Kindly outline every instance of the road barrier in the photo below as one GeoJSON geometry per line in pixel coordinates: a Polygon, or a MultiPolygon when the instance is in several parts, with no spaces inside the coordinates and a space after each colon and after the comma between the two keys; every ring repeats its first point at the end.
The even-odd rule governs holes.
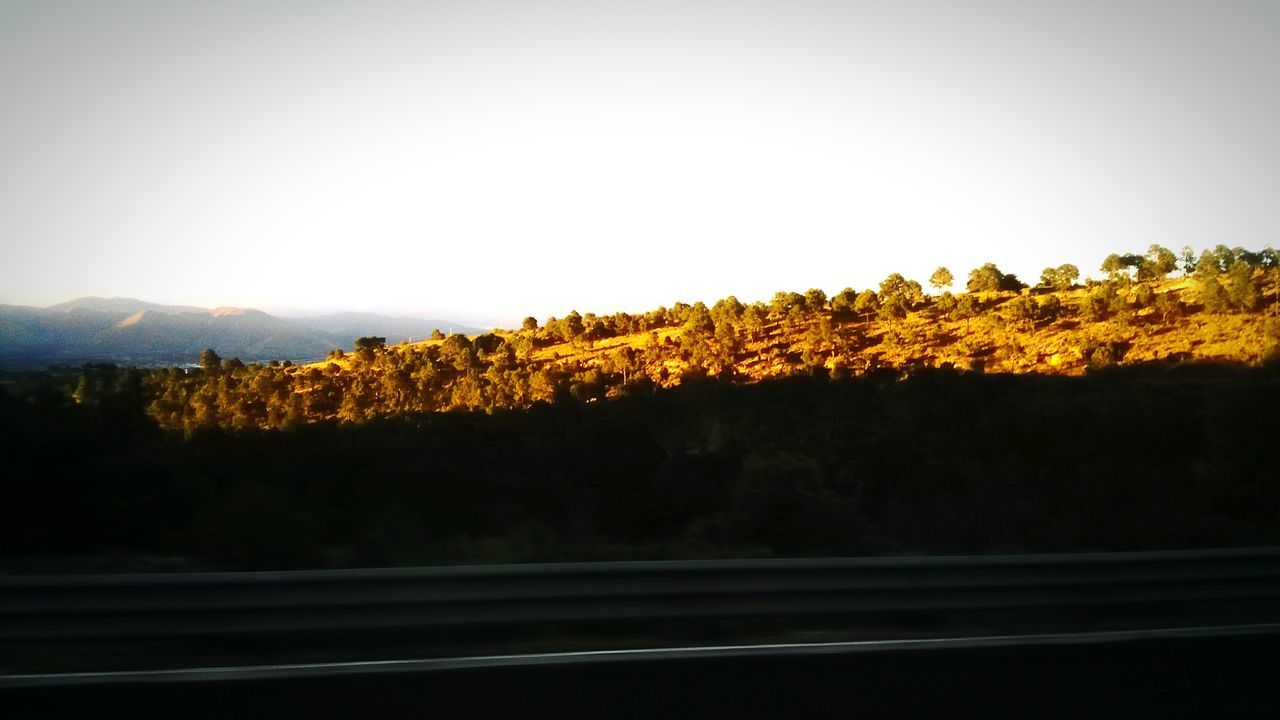
{"type": "Polygon", "coordinates": [[[0,637],[19,640],[186,636],[599,621],[670,621],[887,612],[1068,607],[1280,598],[1280,548],[1086,554],[588,563],[269,572],[0,577],[0,637]]]}

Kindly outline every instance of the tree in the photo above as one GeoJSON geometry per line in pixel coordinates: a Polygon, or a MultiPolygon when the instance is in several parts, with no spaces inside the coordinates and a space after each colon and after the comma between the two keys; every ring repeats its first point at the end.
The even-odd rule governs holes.
{"type": "Polygon", "coordinates": [[[1106,273],[1114,279],[1124,268],[1124,263],[1120,255],[1115,253],[1111,253],[1105,258],[1100,267],[1101,271],[1106,273]]]}
{"type": "Polygon", "coordinates": [[[1015,275],[1002,273],[994,263],[988,263],[970,272],[968,281],[966,286],[969,292],[987,292],[1003,290],[1014,291],[1022,289],[1025,285],[1019,281],[1015,275]]]}
{"type": "Polygon", "coordinates": [[[906,298],[901,293],[891,293],[893,294],[883,295],[879,309],[879,314],[883,319],[892,323],[895,320],[901,319],[906,317],[908,312],[908,306],[906,298]]]}
{"type": "Polygon", "coordinates": [[[1133,295],[1133,302],[1136,308],[1144,308],[1149,307],[1153,304],[1155,297],[1155,292],[1149,284],[1141,283],[1135,289],[1133,295]]]}
{"type": "Polygon", "coordinates": [[[762,303],[754,303],[746,308],[742,315],[742,324],[753,336],[761,330],[765,324],[767,312],[762,303]]]}
{"type": "Polygon", "coordinates": [[[478,364],[474,344],[463,334],[452,334],[446,338],[440,346],[440,356],[442,360],[452,363],[457,370],[465,370],[478,364]]]}
{"type": "Polygon", "coordinates": [[[1190,276],[1196,271],[1197,259],[1193,248],[1184,245],[1180,252],[1179,257],[1182,272],[1184,276],[1190,276]]]}
{"type": "Polygon", "coordinates": [[[973,295],[969,294],[963,294],[957,300],[954,309],[949,313],[949,317],[954,320],[968,319],[974,316],[979,312],[980,308],[973,295]]]}
{"type": "Polygon", "coordinates": [[[1138,280],[1160,279],[1165,277],[1176,269],[1178,264],[1178,258],[1172,251],[1157,244],[1151,244],[1146,255],[1138,268],[1138,280]]]}
{"type": "Polygon", "coordinates": [[[1179,316],[1183,311],[1183,304],[1174,291],[1167,291],[1156,296],[1155,303],[1155,311],[1161,315],[1162,322],[1168,323],[1170,316],[1179,316]]]}
{"type": "Polygon", "coordinates": [[[430,338],[432,340],[441,340],[445,339],[445,335],[443,333],[440,329],[437,328],[432,331],[430,338]]]}
{"type": "Polygon", "coordinates": [[[954,277],[948,268],[939,266],[929,278],[930,285],[937,290],[949,287],[954,283],[954,277]]]}
{"type": "Polygon", "coordinates": [[[918,282],[907,279],[899,273],[892,273],[881,282],[879,294],[882,304],[890,298],[893,298],[908,308],[919,303],[923,300],[923,292],[918,282]]]}
{"type": "Polygon", "coordinates": [[[1033,298],[1028,295],[1019,295],[1008,302],[1006,306],[1009,317],[1014,322],[1028,326],[1032,326],[1037,318],[1038,308],[1033,298]]]}
{"type": "Polygon", "coordinates": [[[1201,280],[1200,284],[1201,296],[1205,311],[1215,314],[1224,314],[1229,308],[1230,302],[1225,289],[1217,278],[1212,275],[1201,280]]]}
{"type": "Polygon", "coordinates": [[[1259,259],[1259,266],[1267,270],[1274,270],[1280,266],[1280,254],[1269,245],[1258,253],[1259,259]]]}
{"type": "Polygon", "coordinates": [[[715,323],[712,318],[711,314],[705,304],[699,301],[693,305],[688,313],[684,328],[686,333],[698,335],[709,335],[715,332],[715,323]]]}
{"type": "Polygon", "coordinates": [[[1037,312],[1039,318],[1053,322],[1061,316],[1063,308],[1062,303],[1056,295],[1050,295],[1045,297],[1038,303],[1037,312]]]}
{"type": "Polygon", "coordinates": [[[480,354],[483,357],[497,353],[501,351],[505,351],[506,340],[497,334],[491,332],[482,334],[476,337],[473,342],[473,346],[480,354]]]}
{"type": "Polygon", "coordinates": [[[1213,251],[1206,249],[1200,255],[1195,265],[1195,269],[1194,273],[1197,278],[1204,279],[1215,275],[1220,272],[1217,259],[1213,251]]]}
{"type": "Polygon", "coordinates": [[[874,291],[867,289],[857,295],[854,305],[855,312],[862,314],[869,320],[871,314],[875,312],[878,308],[880,303],[877,295],[874,291]]]}
{"type": "Polygon", "coordinates": [[[806,308],[813,312],[817,312],[821,310],[825,307],[827,299],[825,292],[822,289],[812,288],[804,292],[806,308]]]}
{"type": "Polygon", "coordinates": [[[718,324],[727,321],[732,323],[740,320],[746,308],[735,296],[731,295],[716,302],[711,309],[711,318],[718,324]]]}
{"type": "Polygon", "coordinates": [[[831,307],[833,311],[838,313],[853,312],[857,294],[852,288],[846,287],[834,296],[831,300],[831,307]]]}
{"type": "Polygon", "coordinates": [[[221,357],[211,348],[205,348],[200,355],[199,363],[202,369],[207,372],[216,372],[221,369],[221,357]]]}
{"type": "Polygon", "coordinates": [[[581,316],[576,310],[573,310],[560,322],[561,336],[564,341],[570,341],[580,336],[586,329],[581,316]]]}
{"type": "Polygon", "coordinates": [[[957,301],[954,295],[950,292],[944,291],[938,296],[936,305],[939,311],[945,315],[950,316],[955,310],[957,305],[957,301]]]}
{"type": "Polygon", "coordinates": [[[1062,264],[1056,268],[1045,268],[1042,272],[1040,281],[1042,285],[1058,290],[1070,289],[1075,283],[1079,277],[1079,270],[1074,264],[1062,264]]]}
{"type": "Polygon", "coordinates": [[[1231,305],[1239,310],[1247,312],[1255,310],[1261,305],[1262,297],[1257,285],[1253,279],[1253,268],[1243,262],[1237,262],[1229,274],[1230,286],[1227,293],[1231,305]]]}
{"type": "Polygon", "coordinates": [[[1113,281],[1131,279],[1130,271],[1139,271],[1146,260],[1142,255],[1128,254],[1121,255],[1113,253],[1105,258],[1100,268],[1113,281]]]}
{"type": "Polygon", "coordinates": [[[522,320],[522,329],[526,331],[533,331],[538,329],[538,322],[536,318],[529,315],[522,320]]]}
{"type": "Polygon", "coordinates": [[[1231,271],[1238,259],[1238,253],[1224,245],[1218,243],[1211,252],[1212,259],[1212,263],[1216,268],[1219,273],[1227,273],[1231,271]]]}
{"type": "Polygon", "coordinates": [[[787,316],[791,309],[797,307],[803,310],[805,306],[805,297],[799,293],[787,291],[780,291],[774,294],[771,304],[771,312],[783,317],[787,316]]]}
{"type": "Polygon", "coordinates": [[[354,347],[357,357],[362,361],[367,363],[373,361],[377,353],[385,348],[385,337],[362,337],[355,340],[354,347]]]}
{"type": "Polygon", "coordinates": [[[1120,296],[1114,283],[1108,282],[1100,284],[1082,299],[1079,309],[1081,317],[1088,321],[1095,321],[1104,319],[1110,314],[1122,310],[1125,306],[1124,298],[1120,296]]]}

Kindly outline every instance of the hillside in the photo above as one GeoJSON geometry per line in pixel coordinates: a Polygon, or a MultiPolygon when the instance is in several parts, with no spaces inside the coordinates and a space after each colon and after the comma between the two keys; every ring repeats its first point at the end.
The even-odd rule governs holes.
{"type": "Polygon", "coordinates": [[[361,421],[388,415],[456,409],[519,408],[571,398],[587,402],[628,394],[642,394],[706,376],[746,383],[799,374],[835,377],[908,375],[929,368],[953,371],[1077,376],[1102,367],[1151,363],[1215,362],[1252,366],[1278,356],[1280,270],[1269,260],[1221,265],[1193,276],[1169,279],[1162,273],[1113,273],[1110,279],[1079,284],[1046,274],[1057,283],[1016,290],[1017,280],[990,264],[971,273],[969,293],[926,295],[917,283],[893,274],[876,291],[847,289],[829,299],[819,290],[777,293],[771,303],[744,304],[729,296],[712,305],[679,303],[642,314],[570,315],[540,324],[528,317],[521,329],[385,346],[378,338],[365,338],[354,352],[335,351],[324,361],[304,366],[211,365],[200,373],[169,375],[157,383],[150,412],[163,428],[276,427],[320,420],[361,421]]]}
{"type": "Polygon", "coordinates": [[[13,374],[0,398],[0,443],[43,468],[42,481],[9,484],[0,548],[34,568],[47,556],[104,554],[105,567],[126,567],[153,557],[202,569],[729,557],[1155,549],[1272,544],[1280,537],[1280,494],[1271,446],[1280,411],[1280,271],[1272,261],[1217,264],[1176,280],[1156,269],[1080,284],[1067,271],[1032,289],[995,270],[976,269],[965,293],[928,295],[907,279],[891,275],[874,291],[779,293],[767,303],[682,304],[637,315],[579,315],[524,322],[521,329],[392,345],[369,335],[323,362],[258,364],[206,354],[201,369],[140,370],[86,365],[80,372],[13,374]]]}
{"type": "MultiPolygon", "coordinates": [[[[796,317],[768,320],[757,331],[745,333],[731,363],[698,355],[696,333],[687,326],[657,328],[658,341],[665,350],[656,380],[665,385],[677,384],[680,376],[703,368],[715,374],[727,370],[737,377],[758,380],[821,368],[833,374],[859,375],[877,369],[950,368],[1010,373],[1083,374],[1090,366],[1165,361],[1220,361],[1256,364],[1276,340],[1267,336],[1268,315],[1262,312],[1227,314],[1206,313],[1192,281],[1173,280],[1154,284],[1155,294],[1175,296],[1183,309],[1164,318],[1154,307],[1135,307],[1131,290],[1121,295],[1126,307],[1101,318],[1086,321],[1069,309],[1054,317],[1026,317],[1010,306],[1026,296],[1040,302],[1051,296],[1070,308],[1082,304],[1090,291],[1082,287],[1056,293],[1038,291],[977,294],[978,308],[973,316],[958,318],[938,309],[936,298],[928,300],[899,319],[869,318],[823,309],[796,317]]],[[[625,348],[640,352],[651,346],[651,332],[639,332],[588,342],[563,341],[540,346],[531,356],[534,365],[556,364],[609,367],[610,357],[625,348]]]]}

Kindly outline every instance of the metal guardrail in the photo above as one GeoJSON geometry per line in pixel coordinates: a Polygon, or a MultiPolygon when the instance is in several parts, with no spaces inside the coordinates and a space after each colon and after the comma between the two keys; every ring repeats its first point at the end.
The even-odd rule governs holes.
{"type": "Polygon", "coordinates": [[[0,638],[16,641],[73,638],[170,637],[281,632],[413,628],[588,621],[665,621],[912,611],[1037,608],[1280,598],[1280,547],[1221,550],[1042,555],[589,563],[315,571],[55,576],[0,576],[0,638]]]}

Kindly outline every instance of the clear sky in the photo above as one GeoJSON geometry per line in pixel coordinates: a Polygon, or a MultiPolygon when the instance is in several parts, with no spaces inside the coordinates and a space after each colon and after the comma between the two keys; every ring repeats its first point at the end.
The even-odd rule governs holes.
{"type": "Polygon", "coordinates": [[[1032,281],[1046,265],[1072,261],[1091,274],[1108,252],[1144,251],[1148,244],[1280,246],[1280,1],[874,2],[789,0],[348,2],[0,1],[0,302],[45,305],[83,295],[130,296],[157,302],[282,308],[390,310],[510,326],[522,316],[649,309],[681,300],[765,299],[778,289],[869,287],[896,270],[922,281],[941,263],[960,277],[987,259],[1032,281]]]}

